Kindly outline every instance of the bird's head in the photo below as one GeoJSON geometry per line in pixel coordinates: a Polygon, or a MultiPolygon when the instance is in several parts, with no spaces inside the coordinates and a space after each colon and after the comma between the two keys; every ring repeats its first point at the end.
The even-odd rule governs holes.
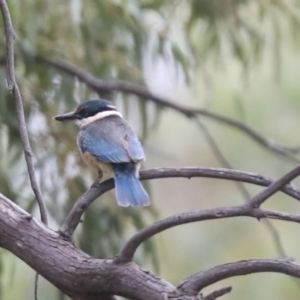
{"type": "Polygon", "coordinates": [[[101,99],[91,100],[85,102],[78,106],[74,112],[70,112],[65,114],[59,115],[55,117],[55,120],[64,122],[65,121],[73,121],[81,127],[99,119],[112,115],[117,115],[122,117],[120,113],[118,112],[116,108],[110,101],[101,99]]]}

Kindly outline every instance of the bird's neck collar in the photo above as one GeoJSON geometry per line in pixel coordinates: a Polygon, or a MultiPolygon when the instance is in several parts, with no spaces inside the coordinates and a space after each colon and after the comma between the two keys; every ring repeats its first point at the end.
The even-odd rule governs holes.
{"type": "Polygon", "coordinates": [[[85,118],[78,120],[75,121],[76,124],[80,127],[82,127],[89,124],[93,122],[104,118],[109,116],[116,115],[122,118],[122,116],[120,112],[112,110],[113,111],[106,111],[100,112],[93,116],[85,118]]]}

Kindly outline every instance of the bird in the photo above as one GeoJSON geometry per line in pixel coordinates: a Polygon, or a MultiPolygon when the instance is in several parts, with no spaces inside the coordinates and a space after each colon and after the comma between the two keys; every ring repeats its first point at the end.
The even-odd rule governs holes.
{"type": "Polygon", "coordinates": [[[141,144],[137,136],[129,123],[125,120],[112,102],[104,99],[87,100],[79,105],[73,112],[57,115],[54,119],[61,122],[72,121],[80,127],[77,137],[77,144],[81,155],[83,159],[90,167],[95,168],[98,172],[100,181],[104,173],[112,173],[114,177],[117,203],[121,206],[145,206],[150,205],[150,199],[139,179],[139,171],[141,162],[145,160],[145,155],[141,144]]]}

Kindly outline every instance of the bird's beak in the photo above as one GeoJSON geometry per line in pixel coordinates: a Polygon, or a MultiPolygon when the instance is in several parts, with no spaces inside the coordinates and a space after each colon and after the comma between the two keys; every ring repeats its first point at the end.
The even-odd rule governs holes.
{"type": "Polygon", "coordinates": [[[73,121],[79,119],[79,115],[73,112],[69,112],[71,113],[61,114],[63,115],[58,115],[54,117],[55,120],[64,122],[65,121],[73,121]]]}

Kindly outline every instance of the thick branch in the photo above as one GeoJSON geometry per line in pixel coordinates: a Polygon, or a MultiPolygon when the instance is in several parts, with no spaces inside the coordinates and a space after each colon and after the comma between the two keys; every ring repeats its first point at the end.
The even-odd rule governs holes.
{"type": "MultiPolygon", "coordinates": [[[[267,186],[273,183],[274,180],[258,174],[227,169],[219,168],[197,168],[193,167],[189,168],[160,168],[148,170],[144,170],[140,172],[140,180],[166,178],[179,177],[190,178],[197,177],[214,178],[237,181],[263,186],[267,186]]],[[[93,186],[77,200],[60,230],[60,231],[65,237],[70,238],[74,232],[80,221],[83,214],[87,208],[95,199],[114,187],[114,181],[110,179],[98,185],[93,186]]],[[[300,200],[300,190],[292,185],[287,185],[281,188],[283,192],[299,200],[300,200]]]]}
{"type": "Polygon", "coordinates": [[[18,123],[19,130],[22,142],[27,167],[32,189],[34,193],[40,209],[41,219],[43,223],[47,224],[47,214],[46,207],[43,200],[36,178],[32,158],[33,157],[27,131],[25,118],[23,104],[19,88],[16,82],[14,72],[14,41],[15,37],[12,23],[9,11],[5,0],[0,0],[0,7],[2,14],[4,22],[6,43],[7,65],[7,82],[8,90],[12,92],[14,96],[16,104],[16,108],[18,123]]]}
{"type": "Polygon", "coordinates": [[[162,279],[142,269],[134,263],[119,266],[114,264],[108,259],[104,260],[91,257],[77,248],[70,242],[65,240],[57,233],[48,228],[1,194],[0,195],[0,246],[8,250],[21,259],[58,288],[73,299],[80,300],[96,300],[103,299],[103,295],[118,295],[137,300],[158,300],[165,299],[161,296],[175,291],[175,287],[162,279]]]}
{"type": "Polygon", "coordinates": [[[39,62],[41,62],[51,66],[66,74],[77,78],[99,94],[104,93],[111,93],[116,91],[135,95],[153,102],[161,106],[170,108],[184,115],[189,118],[197,118],[199,115],[227,125],[241,131],[262,146],[271,150],[275,153],[288,159],[294,163],[299,163],[300,161],[291,154],[299,151],[299,147],[290,148],[282,146],[275,142],[263,137],[257,132],[247,125],[243,123],[213,112],[201,109],[190,108],[176,103],[168,99],[161,97],[150,92],[144,87],[120,81],[115,82],[100,80],[91,74],[68,62],[57,60],[50,60],[42,56],[38,56],[34,58],[39,62]]]}
{"type": "Polygon", "coordinates": [[[236,276],[252,274],[252,273],[269,272],[273,272],[282,273],[296,277],[300,279],[300,265],[290,260],[282,259],[261,259],[259,260],[248,260],[242,261],[221,265],[199,273],[192,276],[178,285],[178,289],[182,290],[184,292],[188,292],[192,294],[196,295],[204,288],[212,284],[224,279],[236,276]]]}
{"type": "MultiPolygon", "coordinates": [[[[197,274],[186,280],[176,289],[171,285],[147,271],[142,270],[132,262],[127,262],[128,254],[125,247],[116,261],[92,258],[78,249],[70,242],[65,240],[58,234],[51,230],[6,198],[0,194],[0,247],[7,249],[20,258],[66,294],[76,300],[101,300],[103,296],[118,295],[138,300],[161,300],[163,295],[163,299],[192,300],[198,299],[197,294],[203,288],[215,282],[229,277],[259,272],[278,272],[300,278],[300,265],[284,260],[256,260],[240,262],[217,267],[197,274]]],[[[198,212],[193,212],[171,217],[158,222],[138,232],[127,245],[133,245],[132,240],[137,237],[145,238],[148,233],[154,234],[173,226],[201,220],[216,219],[238,216],[248,216],[258,218],[273,218],[300,223],[300,215],[284,213],[252,208],[246,204],[244,206],[212,209],[198,212]]],[[[133,255],[135,250],[129,249],[133,255]]]]}

